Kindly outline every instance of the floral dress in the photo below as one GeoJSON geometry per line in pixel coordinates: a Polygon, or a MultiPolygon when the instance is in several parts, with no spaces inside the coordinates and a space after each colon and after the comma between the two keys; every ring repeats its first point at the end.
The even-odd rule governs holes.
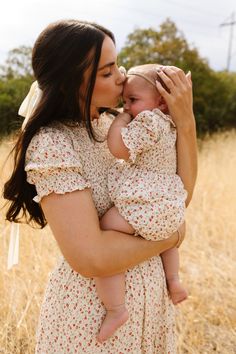
{"type": "MultiPolygon", "coordinates": [[[[97,296],[94,279],[84,277],[72,269],[63,257],[59,260],[58,264],[50,276],[41,310],[37,334],[36,354],[63,354],[67,353],[110,354],[172,354],[176,353],[175,342],[174,308],[168,296],[163,268],[160,257],[156,256],[126,271],[126,303],[131,318],[108,340],[102,344],[98,343],[96,337],[105,314],[105,309],[97,296]]],[[[89,138],[85,127],[77,125],[68,125],[57,122],[42,128],[33,138],[27,150],[25,167],[28,182],[36,186],[37,194],[34,198],[35,202],[40,202],[41,198],[53,192],[61,194],[87,188],[91,188],[93,200],[100,218],[112,205],[107,186],[107,177],[108,171],[114,161],[108,149],[105,138],[112,119],[103,114],[98,121],[93,121],[93,126],[98,137],[103,138],[103,142],[93,142],[89,138]]]]}
{"type": "Polygon", "coordinates": [[[185,207],[185,202],[187,193],[180,178],[176,173],[176,132],[175,125],[169,116],[164,114],[158,108],[151,111],[144,111],[138,114],[121,132],[123,141],[127,148],[129,149],[130,157],[128,161],[116,161],[109,171],[108,180],[108,187],[110,194],[112,200],[118,209],[120,214],[132,225],[136,233],[149,240],[159,240],[170,236],[170,234],[176,231],[184,221],[185,207]]]}

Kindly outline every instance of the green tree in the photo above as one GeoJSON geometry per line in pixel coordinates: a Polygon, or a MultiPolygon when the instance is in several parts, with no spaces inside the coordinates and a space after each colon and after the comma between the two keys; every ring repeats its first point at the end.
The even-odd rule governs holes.
{"type": "Polygon", "coordinates": [[[127,40],[119,55],[120,64],[125,66],[128,70],[131,66],[139,65],[143,63],[157,63],[165,65],[175,65],[181,67],[185,66],[186,59],[185,57],[187,52],[190,61],[199,57],[197,50],[194,48],[190,49],[188,44],[182,32],[179,31],[174,23],[169,18],[165,22],[160,25],[160,30],[158,31],[153,28],[143,29],[137,29],[132,33],[128,35],[127,40]]]}
{"type": "Polygon", "coordinates": [[[19,48],[15,48],[10,51],[9,52],[5,64],[0,66],[0,77],[2,77],[2,79],[8,79],[17,78],[28,77],[26,76],[32,77],[33,75],[31,64],[31,58],[32,48],[27,46],[20,46],[19,48]]]}
{"type": "Polygon", "coordinates": [[[236,127],[236,73],[223,72],[219,72],[215,74],[217,76],[217,80],[219,80],[224,86],[224,91],[219,100],[222,106],[223,112],[222,119],[224,123],[224,126],[235,127],[236,127]]]}
{"type": "Polygon", "coordinates": [[[19,128],[22,122],[22,119],[18,117],[18,110],[20,105],[22,101],[26,95],[33,80],[34,80],[31,65],[31,47],[21,46],[10,51],[7,58],[5,64],[0,67],[0,136],[4,136],[8,134],[18,128],[19,128]]]}
{"type": "Polygon", "coordinates": [[[32,78],[28,76],[27,77],[8,79],[10,80],[4,80],[0,81],[0,137],[6,136],[11,132],[17,129],[21,126],[22,122],[22,118],[18,117],[18,110],[20,105],[27,93],[32,82],[32,78]]]}

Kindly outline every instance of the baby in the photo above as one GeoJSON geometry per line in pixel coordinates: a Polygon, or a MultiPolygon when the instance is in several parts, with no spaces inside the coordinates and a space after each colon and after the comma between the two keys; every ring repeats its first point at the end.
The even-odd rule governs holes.
{"type": "MultiPolygon", "coordinates": [[[[108,132],[108,146],[111,153],[118,159],[110,169],[108,177],[108,188],[114,206],[105,213],[100,222],[102,229],[111,229],[130,234],[139,235],[148,240],[157,241],[168,237],[179,228],[184,221],[185,203],[187,193],[180,178],[176,173],[177,169],[176,148],[176,130],[175,125],[168,113],[168,108],[163,98],[158,91],[155,82],[160,80],[158,73],[158,64],[147,64],[132,68],[128,72],[123,94],[124,106],[124,113],[120,113],[114,120],[108,132]]],[[[122,273],[114,276],[95,279],[98,294],[107,311],[98,336],[98,341],[102,342],[107,339],[123,324],[128,320],[129,315],[125,305],[125,274],[122,273]]],[[[179,268],[179,258],[177,248],[172,248],[161,254],[170,296],[174,304],[181,302],[187,297],[187,293],[180,282],[178,274],[179,268]]]]}

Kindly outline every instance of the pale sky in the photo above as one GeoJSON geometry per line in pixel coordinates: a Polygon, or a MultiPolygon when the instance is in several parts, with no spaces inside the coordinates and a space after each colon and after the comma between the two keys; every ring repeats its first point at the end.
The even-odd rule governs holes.
{"type": "MultiPolygon", "coordinates": [[[[124,45],[127,35],[132,32],[135,28],[145,28],[152,27],[158,30],[160,25],[168,17],[177,24],[178,29],[182,31],[189,44],[193,44],[199,51],[200,55],[208,60],[211,67],[215,70],[221,70],[226,68],[230,34],[230,26],[220,27],[220,24],[230,22],[232,14],[235,11],[235,17],[234,21],[236,22],[236,0],[230,0],[219,1],[215,0],[198,0],[196,1],[186,0],[92,0],[5,0],[1,2],[0,21],[0,64],[4,63],[8,51],[21,45],[28,45],[32,46],[37,37],[47,24],[55,20],[72,18],[93,21],[101,24],[113,31],[116,38],[118,51],[124,45]]],[[[234,35],[232,48],[230,69],[236,72],[236,25],[233,25],[234,35]]]]}

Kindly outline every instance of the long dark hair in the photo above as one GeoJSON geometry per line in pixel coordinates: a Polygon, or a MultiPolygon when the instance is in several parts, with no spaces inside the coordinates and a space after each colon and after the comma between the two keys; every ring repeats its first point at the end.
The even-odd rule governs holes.
{"type": "Polygon", "coordinates": [[[5,185],[3,194],[4,198],[11,202],[6,214],[6,219],[10,221],[19,222],[22,217],[29,223],[37,223],[42,229],[47,223],[44,214],[39,204],[33,201],[33,197],[37,194],[35,186],[28,183],[26,179],[26,173],[24,169],[26,152],[32,138],[42,126],[46,126],[53,121],[72,121],[81,123],[85,123],[90,138],[96,139],[92,129],[90,115],[90,107],[102,45],[106,34],[115,42],[113,34],[108,30],[97,24],[83,21],[71,20],[63,20],[51,24],[40,34],[34,46],[32,53],[32,65],[35,77],[42,92],[42,96],[38,105],[23,130],[19,133],[19,137],[13,150],[14,154],[14,167],[12,175],[5,185]],[[82,87],[84,90],[83,95],[84,99],[82,104],[78,96],[81,91],[85,72],[88,68],[90,73],[88,83],[82,87]]]}

